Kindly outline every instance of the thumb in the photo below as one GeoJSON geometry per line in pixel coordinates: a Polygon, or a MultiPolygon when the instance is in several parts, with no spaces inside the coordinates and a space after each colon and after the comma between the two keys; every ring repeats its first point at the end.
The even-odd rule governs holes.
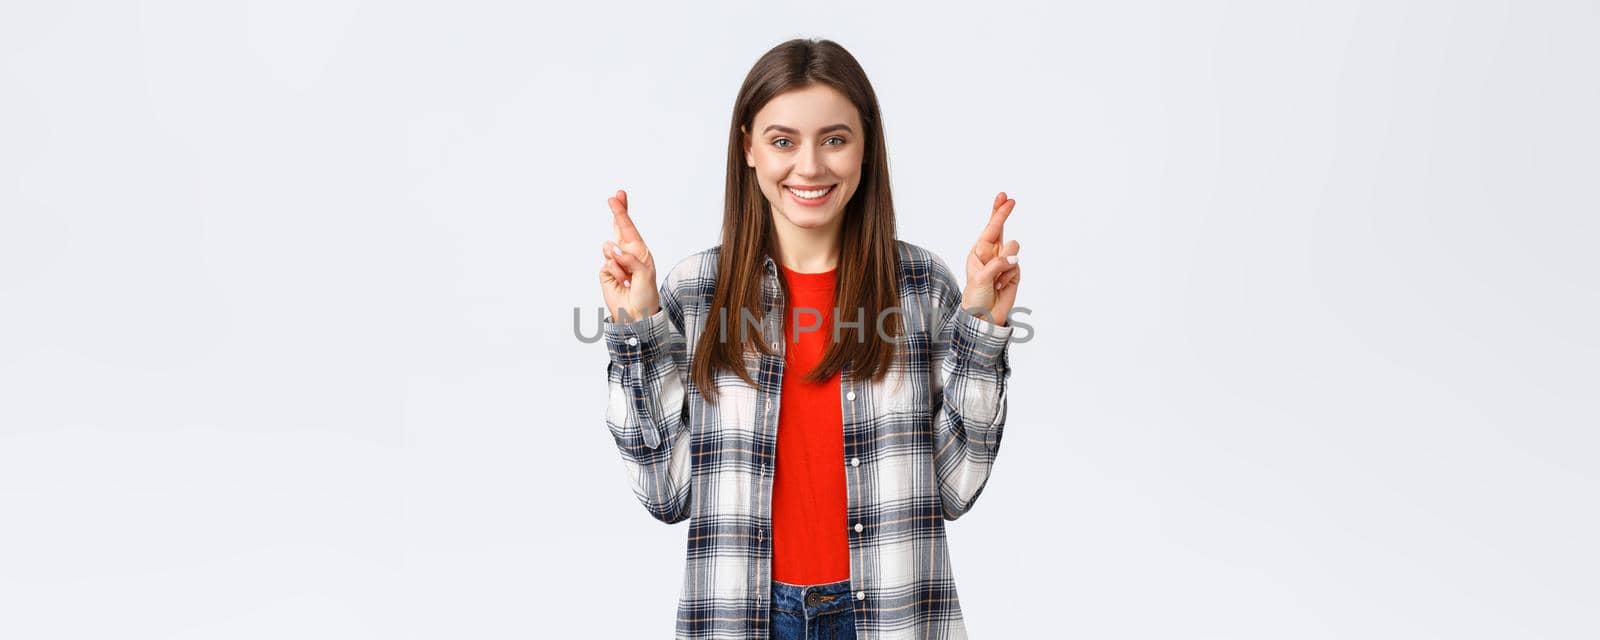
{"type": "MultiPolygon", "coordinates": [[[[613,243],[611,255],[629,274],[636,274],[642,271],[650,271],[654,269],[648,261],[623,250],[613,243]]],[[[645,250],[646,255],[648,256],[648,250],[645,250]]]]}
{"type": "Polygon", "coordinates": [[[983,263],[982,268],[973,276],[977,282],[987,285],[994,285],[1001,274],[1013,268],[1018,262],[1017,254],[1020,249],[1020,244],[1015,239],[1007,243],[997,256],[983,263]]]}

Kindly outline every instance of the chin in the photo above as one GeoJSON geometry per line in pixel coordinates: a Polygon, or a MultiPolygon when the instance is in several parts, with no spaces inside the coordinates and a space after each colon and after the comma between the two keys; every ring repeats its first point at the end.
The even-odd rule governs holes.
{"type": "Polygon", "coordinates": [[[794,226],[809,229],[825,227],[839,217],[833,212],[824,213],[814,212],[802,212],[797,214],[786,211],[780,211],[781,215],[794,226]]]}

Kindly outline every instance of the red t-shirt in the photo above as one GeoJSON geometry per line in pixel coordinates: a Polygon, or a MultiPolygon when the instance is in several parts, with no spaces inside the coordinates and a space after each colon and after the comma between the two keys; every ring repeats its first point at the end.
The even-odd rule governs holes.
{"type": "Polygon", "coordinates": [[[772,509],[773,579],[791,584],[806,585],[829,583],[850,578],[847,501],[839,373],[822,384],[803,380],[821,360],[832,339],[832,322],[837,269],[811,275],[782,268],[789,290],[790,314],[784,319],[787,344],[781,390],[772,509]],[[800,326],[809,327],[818,323],[815,313],[800,312],[797,324],[794,309],[812,308],[822,315],[821,327],[796,335],[800,326]]]}

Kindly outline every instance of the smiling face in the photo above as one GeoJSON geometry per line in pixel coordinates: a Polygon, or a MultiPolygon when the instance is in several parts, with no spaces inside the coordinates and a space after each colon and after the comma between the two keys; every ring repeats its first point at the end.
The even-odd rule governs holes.
{"type": "Polygon", "coordinates": [[[810,229],[836,228],[841,224],[846,206],[859,185],[865,146],[864,131],[858,111],[845,95],[827,85],[818,83],[783,93],[773,98],[758,111],[745,135],[746,164],[755,169],[757,182],[770,204],[775,224],[810,229]]]}

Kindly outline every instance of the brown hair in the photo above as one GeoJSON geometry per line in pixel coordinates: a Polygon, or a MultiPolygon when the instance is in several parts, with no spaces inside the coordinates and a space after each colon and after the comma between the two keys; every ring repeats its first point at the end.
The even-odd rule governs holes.
{"type": "MultiPolygon", "coordinates": [[[[888,314],[880,336],[876,326],[883,311],[899,304],[897,281],[898,254],[883,127],[877,97],[860,64],[843,47],[827,39],[799,39],[783,42],[762,55],[747,74],[735,102],[729,132],[724,216],[716,288],[691,368],[693,381],[712,404],[717,394],[713,379],[715,369],[731,370],[754,387],[742,359],[751,346],[771,356],[777,352],[746,326],[745,317],[764,318],[762,283],[764,259],[776,241],[770,209],[753,169],[744,163],[743,128],[752,127],[755,114],[778,94],[820,83],[836,89],[852,102],[862,119],[864,150],[860,185],[843,212],[835,304],[840,310],[833,322],[862,322],[839,330],[839,340],[831,340],[823,358],[806,380],[824,382],[848,364],[856,379],[881,379],[888,371],[894,356],[893,337],[901,334],[901,313],[888,314]]],[[[785,289],[783,319],[790,315],[789,297],[785,289]]]]}

